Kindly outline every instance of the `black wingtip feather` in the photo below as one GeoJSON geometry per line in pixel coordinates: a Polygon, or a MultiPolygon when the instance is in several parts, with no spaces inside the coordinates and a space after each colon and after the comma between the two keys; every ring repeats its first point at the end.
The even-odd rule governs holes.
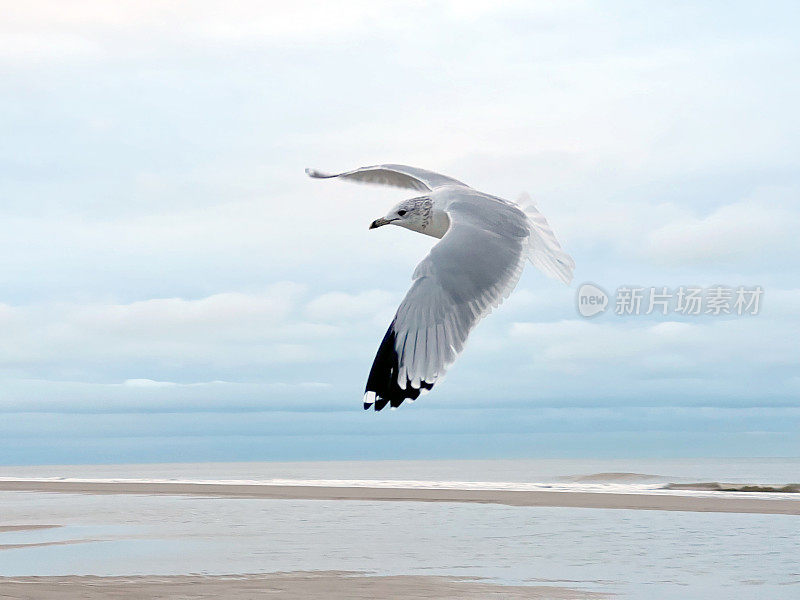
{"type": "Polygon", "coordinates": [[[375,411],[381,411],[388,403],[392,408],[399,407],[406,399],[415,400],[423,390],[431,390],[434,382],[421,381],[419,389],[412,387],[411,382],[407,379],[405,389],[401,388],[396,380],[399,370],[399,359],[396,349],[396,340],[395,321],[389,327],[379,347],[368,378],[366,387],[365,394],[374,393],[374,402],[364,402],[364,409],[368,410],[374,406],[375,411]]]}

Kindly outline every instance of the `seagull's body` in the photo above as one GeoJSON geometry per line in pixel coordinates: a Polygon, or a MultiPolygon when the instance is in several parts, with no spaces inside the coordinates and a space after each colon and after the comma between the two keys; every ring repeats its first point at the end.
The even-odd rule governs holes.
{"type": "Polygon", "coordinates": [[[367,381],[363,408],[380,410],[386,406],[397,407],[406,399],[413,401],[422,393],[431,389],[461,351],[472,328],[514,290],[527,260],[549,275],[569,284],[575,262],[561,248],[543,215],[529,202],[517,204],[478,191],[455,179],[419,168],[386,164],[330,175],[307,169],[307,175],[317,178],[337,178],[409,188],[424,192],[421,196],[401,202],[384,217],[374,220],[370,228],[392,224],[441,239],[414,271],[412,285],[401,304],[379,348],[367,381]]]}

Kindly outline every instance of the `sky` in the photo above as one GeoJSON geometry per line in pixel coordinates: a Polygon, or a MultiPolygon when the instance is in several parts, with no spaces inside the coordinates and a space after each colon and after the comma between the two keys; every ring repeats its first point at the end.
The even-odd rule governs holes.
{"type": "Polygon", "coordinates": [[[800,112],[798,3],[472,2],[194,2],[0,0],[0,456],[0,464],[424,458],[800,456],[800,112]],[[436,240],[392,226],[368,232],[369,223],[415,192],[307,179],[304,167],[337,171],[386,162],[408,164],[444,173],[489,193],[513,200],[525,191],[533,197],[578,267],[570,288],[528,267],[514,295],[475,329],[462,355],[430,395],[397,411],[362,412],[361,397],[371,360],[416,267],[436,240]],[[758,315],[614,314],[615,289],[635,287],[762,287],[758,315]],[[587,320],[576,311],[576,291],[590,281],[611,295],[609,311],[587,320]]]}

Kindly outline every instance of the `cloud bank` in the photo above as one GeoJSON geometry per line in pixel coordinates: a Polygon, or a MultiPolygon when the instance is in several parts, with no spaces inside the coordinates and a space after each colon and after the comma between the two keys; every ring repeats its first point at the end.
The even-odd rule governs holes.
{"type": "MultiPolygon", "coordinates": [[[[5,134],[0,157],[0,407],[14,442],[1,442],[3,461],[356,457],[390,439],[397,453],[420,457],[484,447],[488,455],[638,452],[667,455],[681,445],[712,454],[796,454],[800,448],[788,433],[798,390],[800,249],[794,229],[800,218],[800,93],[794,5],[651,6],[646,14],[623,3],[444,2],[385,5],[353,1],[326,8],[316,3],[202,2],[85,2],[2,2],[0,120],[5,134]],[[453,175],[485,191],[512,199],[528,190],[577,262],[576,280],[603,286],[760,285],[765,289],[763,314],[750,318],[603,317],[582,321],[574,309],[574,293],[530,270],[509,302],[477,328],[465,352],[433,395],[384,419],[368,421],[358,412],[362,385],[374,352],[418,262],[434,241],[399,230],[366,230],[404,191],[307,180],[302,168],[344,169],[381,162],[410,163],[453,175]]],[[[387,448],[363,456],[397,457],[387,448]]]]}

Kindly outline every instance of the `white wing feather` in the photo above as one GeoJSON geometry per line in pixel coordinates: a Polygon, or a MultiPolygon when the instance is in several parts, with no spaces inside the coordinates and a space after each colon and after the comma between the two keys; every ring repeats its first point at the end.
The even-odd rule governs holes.
{"type": "Polygon", "coordinates": [[[341,178],[357,182],[380,184],[430,192],[444,186],[459,186],[447,191],[448,203],[444,209],[450,220],[450,228],[415,270],[412,285],[400,306],[378,350],[366,386],[364,407],[380,410],[388,404],[397,407],[405,400],[414,400],[441,378],[463,348],[469,334],[476,324],[511,293],[516,286],[527,260],[546,274],[568,284],[572,279],[575,262],[561,247],[547,221],[527,195],[520,198],[519,205],[476,191],[457,180],[431,171],[403,165],[386,164],[361,168],[337,174],[327,174],[306,168],[307,175],[316,178],[341,178]]]}
{"type": "Polygon", "coordinates": [[[446,209],[451,222],[447,233],[415,270],[411,288],[402,302],[378,352],[367,384],[365,408],[374,403],[377,411],[386,405],[397,406],[405,399],[413,400],[441,378],[463,348],[469,334],[476,324],[512,292],[522,273],[528,254],[530,230],[526,215],[516,206],[466,188],[446,209]]]}
{"type": "Polygon", "coordinates": [[[336,174],[328,174],[312,169],[306,169],[307,175],[313,178],[340,178],[357,182],[377,184],[412,189],[422,191],[429,191],[445,185],[466,185],[461,182],[452,178],[432,171],[404,165],[386,164],[359,168],[354,170],[336,174]]]}
{"type": "Polygon", "coordinates": [[[531,229],[531,233],[529,245],[529,259],[532,264],[548,276],[559,280],[568,285],[572,282],[575,263],[571,256],[563,250],[547,220],[527,193],[523,193],[518,200],[518,204],[527,215],[531,229]]]}

